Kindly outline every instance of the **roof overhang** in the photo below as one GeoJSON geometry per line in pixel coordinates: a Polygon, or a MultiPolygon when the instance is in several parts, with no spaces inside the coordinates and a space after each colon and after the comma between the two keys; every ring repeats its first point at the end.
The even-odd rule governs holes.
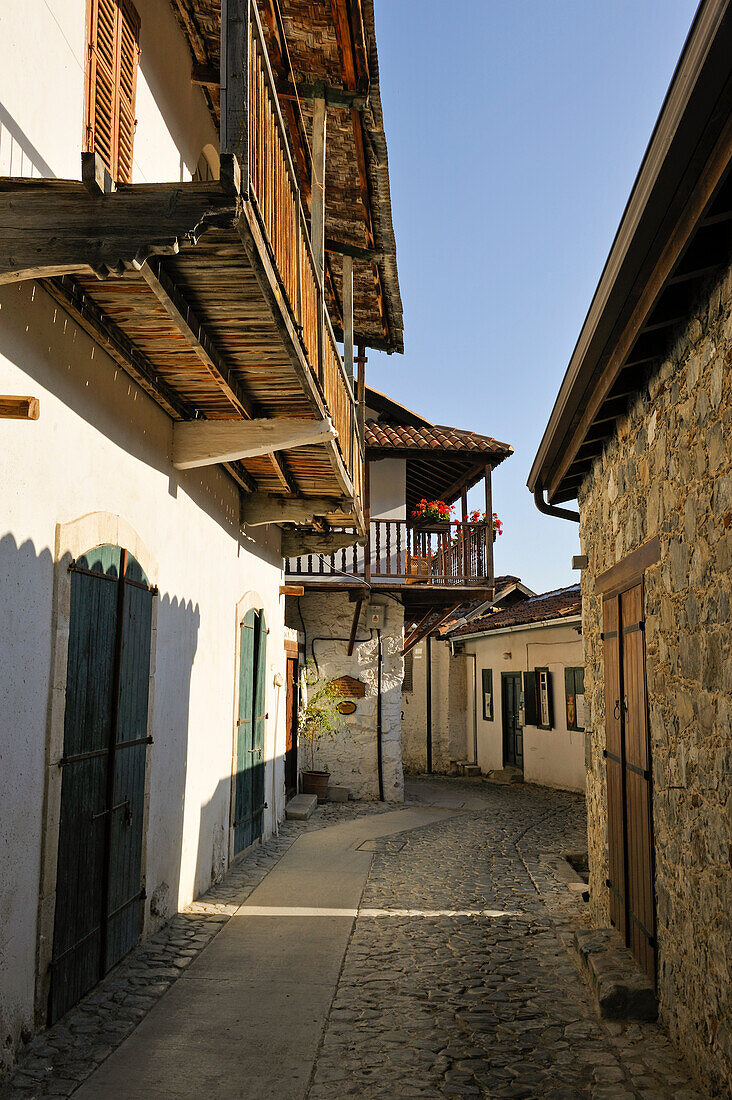
{"type": "Polygon", "coordinates": [[[728,169],[732,152],[732,0],[703,0],[696,14],[618,230],[528,478],[530,490],[545,493],[552,504],[573,499],[632,396],[644,384],[650,370],[667,351],[673,330],[686,318],[704,282],[729,261],[732,199],[728,169]]]}
{"type": "Polygon", "coordinates": [[[449,640],[453,642],[462,642],[484,637],[503,635],[516,632],[568,625],[576,626],[582,622],[582,616],[578,614],[570,616],[558,617],[537,622],[530,622],[492,629],[488,628],[474,633],[456,633],[450,636],[449,640]]]}

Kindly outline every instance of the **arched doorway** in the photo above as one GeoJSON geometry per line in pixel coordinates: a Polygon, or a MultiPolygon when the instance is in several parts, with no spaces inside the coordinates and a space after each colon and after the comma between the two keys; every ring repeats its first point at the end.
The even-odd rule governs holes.
{"type": "Polygon", "coordinates": [[[140,935],[143,914],[142,853],[145,776],[148,737],[148,708],[153,600],[156,593],[135,558],[120,546],[100,545],[70,564],[71,590],[63,754],[59,763],[62,770],[61,800],[49,1020],[57,1020],[133,947],[140,935]]]}
{"type": "Polygon", "coordinates": [[[265,786],[264,738],[266,718],[266,655],[267,631],[264,610],[249,610],[239,624],[240,634],[239,696],[238,701],[236,747],[236,770],[234,780],[234,856],[262,836],[265,786]]]}

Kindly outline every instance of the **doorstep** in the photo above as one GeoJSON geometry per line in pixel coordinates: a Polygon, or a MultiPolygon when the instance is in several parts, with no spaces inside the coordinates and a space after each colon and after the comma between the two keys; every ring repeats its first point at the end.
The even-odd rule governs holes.
{"type": "Polygon", "coordinates": [[[657,1000],[653,983],[624,945],[618,932],[613,928],[575,932],[573,945],[583,969],[587,976],[601,1016],[613,1019],[656,1020],[658,1013],[657,1000]]]}
{"type": "Polygon", "coordinates": [[[294,796],[286,805],[286,818],[289,820],[306,820],[310,818],[319,803],[316,795],[307,794],[301,793],[294,796]]]}

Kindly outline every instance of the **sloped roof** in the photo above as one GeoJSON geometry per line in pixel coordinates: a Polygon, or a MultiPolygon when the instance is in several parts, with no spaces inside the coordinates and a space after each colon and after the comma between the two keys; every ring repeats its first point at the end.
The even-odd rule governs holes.
{"type": "Polygon", "coordinates": [[[512,626],[529,625],[554,619],[563,619],[581,614],[581,586],[577,584],[532,597],[506,610],[491,613],[473,621],[455,630],[451,636],[480,634],[512,626]]]}
{"type": "Polygon", "coordinates": [[[371,449],[387,450],[440,451],[483,453],[498,457],[498,463],[513,453],[513,446],[474,432],[441,425],[417,426],[369,421],[366,426],[366,445],[371,449]]]}

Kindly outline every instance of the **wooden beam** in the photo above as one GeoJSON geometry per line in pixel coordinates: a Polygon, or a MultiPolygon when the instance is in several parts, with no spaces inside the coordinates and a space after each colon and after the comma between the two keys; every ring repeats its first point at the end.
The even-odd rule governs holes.
{"type": "Polygon", "coordinates": [[[409,644],[413,636],[418,634],[427,623],[434,612],[431,606],[419,621],[410,631],[405,640],[405,645],[402,653],[406,652],[409,644]]]}
{"type": "Polygon", "coordinates": [[[105,163],[97,152],[83,151],[81,155],[81,171],[82,181],[90,194],[97,196],[108,194],[116,189],[114,182],[105,163]]]}
{"type": "Polygon", "coordinates": [[[207,64],[203,63],[194,62],[191,74],[191,84],[207,87],[214,87],[218,89],[220,86],[221,75],[220,71],[207,64]]]}
{"type": "Polygon", "coordinates": [[[238,420],[211,420],[176,421],[173,426],[173,464],[180,470],[269,454],[281,450],[318,443],[334,438],[335,430],[330,420],[319,421],[285,418],[238,420]]]}
{"type": "Polygon", "coordinates": [[[357,544],[362,546],[364,539],[358,532],[328,532],[324,534],[315,533],[311,535],[300,531],[292,531],[284,530],[282,536],[282,557],[295,558],[316,554],[330,554],[336,551],[357,544]]]}
{"type": "Polygon", "coordinates": [[[343,510],[343,501],[335,498],[304,498],[271,496],[266,494],[258,494],[250,497],[243,503],[242,522],[249,526],[256,526],[275,523],[291,523],[295,524],[312,523],[316,517],[323,517],[343,510]]]}
{"type": "Polygon", "coordinates": [[[304,595],[305,590],[303,585],[284,584],[279,586],[279,592],[280,596],[287,596],[300,597],[304,595]]]}
{"type": "Polygon", "coordinates": [[[38,398],[30,396],[0,395],[0,419],[39,420],[40,410],[38,398]]]}
{"type": "Polygon", "coordinates": [[[331,238],[325,237],[325,251],[328,253],[350,257],[366,261],[375,261],[383,258],[383,253],[372,248],[365,248],[347,243],[337,241],[331,238]]]}
{"type": "Polygon", "coordinates": [[[195,241],[213,216],[219,224],[234,224],[238,213],[238,197],[225,194],[218,181],[127,185],[112,192],[91,194],[83,182],[17,177],[0,182],[0,284],[77,273],[105,277],[122,274],[129,265],[142,263],[150,256],[177,253],[181,239],[195,241]]]}
{"type": "Polygon", "coordinates": [[[354,314],[353,259],[349,256],[344,256],[342,273],[343,295],[344,360],[344,368],[352,388],[354,379],[353,312],[354,314]]]}
{"type": "Polygon", "coordinates": [[[297,82],[293,84],[289,82],[278,82],[278,98],[283,99],[291,99],[305,102],[312,101],[318,97],[324,96],[328,108],[355,109],[361,111],[365,110],[367,101],[364,94],[318,83],[312,84],[297,82]]]}
{"type": "Polygon", "coordinates": [[[248,161],[249,83],[250,0],[221,0],[220,92],[221,96],[220,127],[220,152],[235,154],[242,169],[247,191],[249,178],[248,161]]]}
{"type": "Polygon", "coordinates": [[[486,533],[486,567],[487,577],[490,583],[492,593],[494,586],[494,543],[492,526],[493,522],[492,477],[492,467],[486,463],[484,479],[485,499],[485,509],[488,526],[486,533]]]}
{"type": "Polygon", "coordinates": [[[595,578],[594,592],[608,596],[616,594],[640,581],[646,570],[659,562],[661,557],[659,537],[655,536],[629,554],[623,559],[595,578]]]}
{"type": "Polygon", "coordinates": [[[363,597],[359,596],[356,600],[347,651],[347,656],[352,656],[363,602],[363,597]]]}

